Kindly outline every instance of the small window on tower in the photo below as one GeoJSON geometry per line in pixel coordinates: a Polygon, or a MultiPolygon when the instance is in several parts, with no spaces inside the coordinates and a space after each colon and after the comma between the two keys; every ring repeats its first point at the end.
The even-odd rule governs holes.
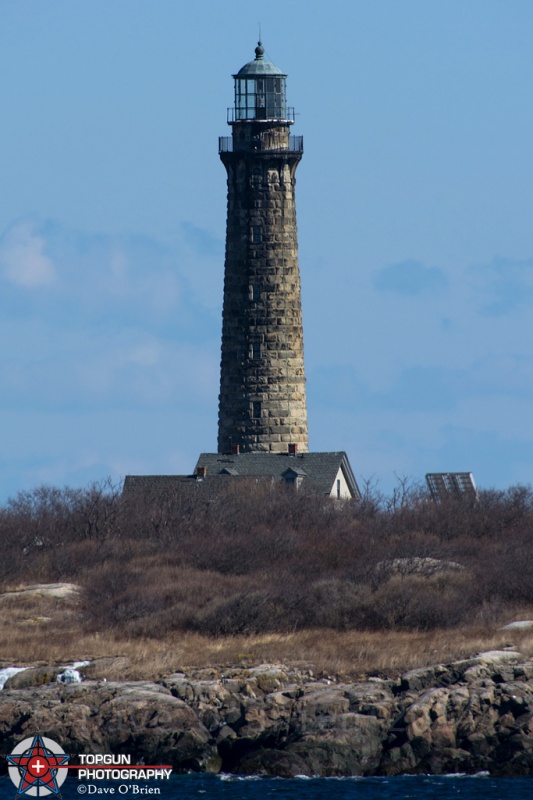
{"type": "Polygon", "coordinates": [[[250,296],[252,301],[257,302],[261,299],[261,288],[259,284],[251,284],[250,289],[250,296]]]}
{"type": "Polygon", "coordinates": [[[257,360],[261,358],[261,344],[258,342],[253,342],[252,345],[252,359],[257,360]]]}
{"type": "Polygon", "coordinates": [[[252,404],[252,412],[253,418],[261,418],[261,402],[259,401],[254,401],[252,404]]]}
{"type": "Polygon", "coordinates": [[[261,226],[255,225],[253,226],[252,227],[252,242],[255,243],[260,243],[262,240],[262,231],[261,226]]]}

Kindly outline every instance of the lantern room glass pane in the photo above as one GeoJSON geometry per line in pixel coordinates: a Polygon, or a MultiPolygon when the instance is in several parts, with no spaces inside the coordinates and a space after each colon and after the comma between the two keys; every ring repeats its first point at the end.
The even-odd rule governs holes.
{"type": "Polygon", "coordinates": [[[268,77],[255,79],[239,78],[235,79],[235,101],[236,119],[285,119],[287,114],[285,98],[285,79],[278,77],[268,77]]]}

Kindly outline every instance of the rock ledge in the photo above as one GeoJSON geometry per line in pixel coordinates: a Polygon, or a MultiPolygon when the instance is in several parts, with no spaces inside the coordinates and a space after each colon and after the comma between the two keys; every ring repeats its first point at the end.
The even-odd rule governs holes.
{"type": "Polygon", "coordinates": [[[80,684],[63,685],[55,683],[17,688],[7,687],[0,695],[0,729],[5,753],[36,730],[58,741],[68,753],[128,753],[140,763],[170,763],[176,771],[204,771],[289,777],[297,775],[338,776],[418,773],[489,772],[494,775],[521,775],[533,772],[533,663],[513,651],[491,651],[470,659],[410,671],[396,682],[373,678],[359,682],[345,682],[330,678],[317,679],[311,672],[279,664],[266,664],[251,669],[195,670],[175,673],[157,682],[106,682],[87,680],[80,684]]]}

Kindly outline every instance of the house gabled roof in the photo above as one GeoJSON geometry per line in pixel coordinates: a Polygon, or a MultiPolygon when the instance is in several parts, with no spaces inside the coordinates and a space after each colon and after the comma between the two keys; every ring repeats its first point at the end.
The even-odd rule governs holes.
{"type": "Polygon", "coordinates": [[[286,481],[290,475],[299,479],[299,490],[306,494],[331,495],[341,470],[352,497],[358,501],[361,496],[346,453],[340,452],[287,454],[281,453],[245,453],[233,455],[202,453],[199,458],[193,475],[129,475],[125,477],[123,494],[130,496],[134,494],[155,495],[178,492],[185,497],[201,497],[208,501],[218,496],[221,492],[237,485],[260,481],[286,481]]]}
{"type": "Polygon", "coordinates": [[[195,469],[205,468],[207,477],[230,473],[231,476],[282,479],[289,469],[302,479],[301,488],[305,493],[331,495],[340,469],[343,474],[353,499],[360,499],[361,495],[347,456],[343,450],[336,452],[320,452],[291,454],[285,453],[243,453],[230,455],[211,453],[201,453],[195,469]]]}
{"type": "Polygon", "coordinates": [[[123,496],[128,497],[139,496],[156,498],[166,495],[174,496],[179,494],[183,498],[191,499],[200,498],[209,502],[217,497],[223,492],[235,486],[236,482],[247,483],[246,479],[235,476],[231,473],[224,472],[204,478],[196,475],[129,475],[125,477],[123,488],[123,496]]]}

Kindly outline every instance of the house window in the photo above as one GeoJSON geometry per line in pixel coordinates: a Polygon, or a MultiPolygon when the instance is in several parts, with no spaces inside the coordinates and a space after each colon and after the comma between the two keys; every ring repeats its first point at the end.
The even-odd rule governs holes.
{"type": "Polygon", "coordinates": [[[253,401],[252,406],[252,414],[253,418],[261,418],[261,402],[259,401],[253,401]]]}
{"type": "Polygon", "coordinates": [[[336,484],[337,494],[337,498],[340,499],[341,497],[341,483],[340,479],[337,479],[336,484]]]}
{"type": "Polygon", "coordinates": [[[291,471],[288,471],[283,475],[283,479],[288,486],[293,486],[295,490],[299,490],[303,481],[303,476],[295,473],[291,471]]]}
{"type": "Polygon", "coordinates": [[[261,358],[261,343],[257,342],[253,342],[251,348],[251,355],[253,360],[257,360],[261,358]]]}
{"type": "Polygon", "coordinates": [[[262,230],[261,226],[257,225],[253,225],[255,226],[252,226],[252,242],[255,243],[260,243],[262,240],[262,230]]]}

